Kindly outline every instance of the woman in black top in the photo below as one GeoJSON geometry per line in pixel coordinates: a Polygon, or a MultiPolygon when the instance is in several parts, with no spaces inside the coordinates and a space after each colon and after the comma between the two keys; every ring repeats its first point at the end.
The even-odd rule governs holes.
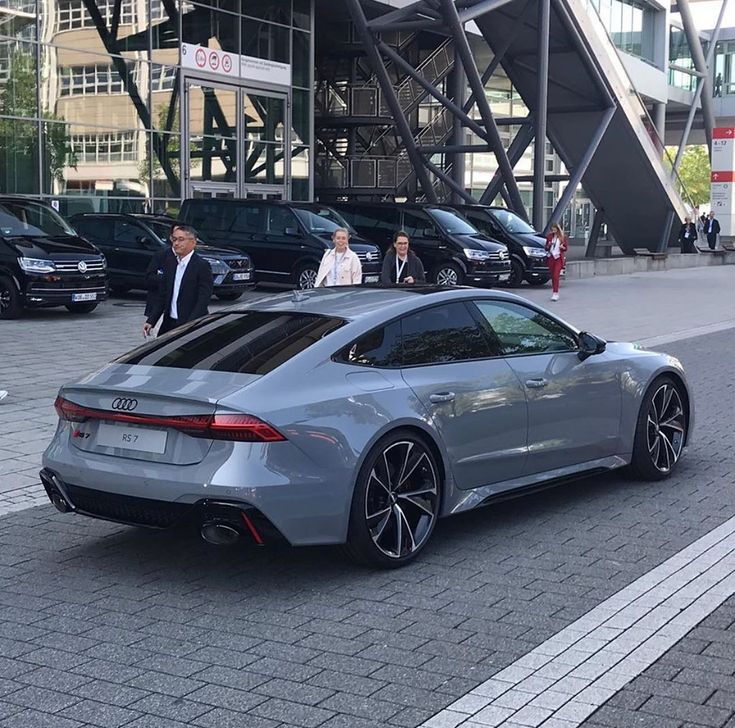
{"type": "Polygon", "coordinates": [[[405,284],[424,283],[426,279],[423,266],[419,258],[409,248],[409,237],[403,230],[394,234],[393,250],[387,253],[383,262],[381,274],[381,284],[405,284]]]}

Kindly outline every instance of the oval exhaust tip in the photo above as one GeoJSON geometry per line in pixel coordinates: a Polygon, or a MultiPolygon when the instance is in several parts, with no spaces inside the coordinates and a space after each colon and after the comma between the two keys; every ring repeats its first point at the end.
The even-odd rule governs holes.
{"type": "Polygon", "coordinates": [[[52,503],[57,510],[62,513],[67,513],[71,511],[71,507],[67,501],[58,493],[53,493],[51,500],[52,503]]]}
{"type": "Polygon", "coordinates": [[[218,546],[231,545],[240,539],[240,532],[234,527],[228,524],[221,522],[212,521],[205,523],[201,526],[200,533],[203,540],[210,544],[218,546]]]}

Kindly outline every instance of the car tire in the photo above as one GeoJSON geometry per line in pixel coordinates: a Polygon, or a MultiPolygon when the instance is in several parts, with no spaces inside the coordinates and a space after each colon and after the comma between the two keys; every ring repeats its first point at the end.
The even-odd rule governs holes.
{"type": "Polygon", "coordinates": [[[684,389],[680,383],[670,376],[663,376],[656,379],[649,387],[642,402],[636,425],[633,453],[629,471],[636,479],[652,481],[661,480],[670,476],[675,469],[687,440],[688,424],[687,400],[684,389]]]}
{"type": "Polygon", "coordinates": [[[242,296],[242,292],[225,292],[221,293],[216,293],[216,297],[220,300],[229,302],[238,300],[242,296]]]}
{"type": "Polygon", "coordinates": [[[526,278],[527,283],[531,286],[536,287],[540,287],[545,286],[551,279],[547,276],[545,277],[540,277],[526,278]]]}
{"type": "Polygon", "coordinates": [[[65,306],[68,311],[72,313],[81,314],[87,314],[92,312],[98,307],[98,302],[85,302],[83,303],[78,303],[68,304],[65,306]]]}
{"type": "Polygon", "coordinates": [[[464,281],[464,273],[460,267],[454,263],[449,262],[440,265],[435,268],[433,274],[434,281],[437,285],[450,286],[455,286],[462,285],[464,281]]]}
{"type": "Polygon", "coordinates": [[[20,294],[12,279],[6,276],[0,276],[0,319],[16,319],[20,314],[22,308],[20,294]]]}
{"type": "Polygon", "coordinates": [[[303,264],[296,269],[294,276],[296,288],[304,290],[314,288],[318,272],[318,267],[312,263],[306,263],[308,264],[303,264]]]}
{"type": "Polygon", "coordinates": [[[439,515],[442,480],[439,467],[431,448],[425,438],[411,430],[396,430],[380,440],[372,447],[358,474],[351,505],[348,536],[345,550],[353,560],[369,566],[381,568],[399,568],[414,560],[428,543],[439,515]]]}
{"type": "Polygon", "coordinates": [[[511,261],[511,269],[510,276],[507,282],[507,286],[513,288],[520,287],[524,279],[525,267],[523,263],[514,257],[511,261]]]}

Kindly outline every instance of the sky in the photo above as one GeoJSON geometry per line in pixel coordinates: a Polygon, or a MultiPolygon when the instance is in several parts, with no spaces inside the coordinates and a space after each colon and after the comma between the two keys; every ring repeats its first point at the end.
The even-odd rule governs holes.
{"type": "MultiPolygon", "coordinates": [[[[694,2],[690,1],[690,6],[696,27],[701,30],[706,30],[713,29],[716,24],[721,5],[721,0],[698,0],[694,2]]],[[[731,28],[735,27],[735,0],[729,0],[725,16],[723,19],[723,28],[731,28]]]]}

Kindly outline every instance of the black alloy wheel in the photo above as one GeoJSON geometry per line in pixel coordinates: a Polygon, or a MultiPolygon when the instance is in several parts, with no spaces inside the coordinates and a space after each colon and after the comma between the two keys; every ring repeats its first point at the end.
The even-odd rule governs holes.
{"type": "Polygon", "coordinates": [[[21,310],[21,306],[20,295],[12,279],[6,276],[0,276],[0,319],[13,319],[19,317],[21,310]]]}
{"type": "Polygon", "coordinates": [[[642,404],[638,419],[631,468],[635,476],[647,480],[659,480],[669,477],[678,463],[687,440],[688,414],[686,410],[684,393],[681,384],[667,375],[654,381],[647,392],[642,404]]]}
{"type": "Polygon", "coordinates": [[[376,444],[364,462],[358,477],[351,508],[349,534],[346,549],[350,556],[361,563],[384,568],[397,568],[410,562],[422,551],[431,536],[439,513],[440,499],[440,479],[438,467],[431,450],[421,436],[409,431],[396,431],[376,444]]]}
{"type": "Polygon", "coordinates": [[[520,287],[524,279],[525,267],[523,263],[516,258],[511,258],[511,270],[509,278],[507,282],[507,286],[513,288],[520,287]]]}

